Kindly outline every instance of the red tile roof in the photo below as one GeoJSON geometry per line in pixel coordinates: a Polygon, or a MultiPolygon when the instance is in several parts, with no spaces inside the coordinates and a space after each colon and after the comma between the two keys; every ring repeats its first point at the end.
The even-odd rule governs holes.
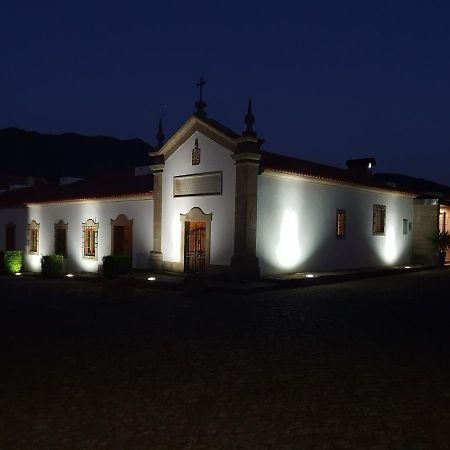
{"type": "Polygon", "coordinates": [[[326,165],[301,159],[265,151],[261,151],[262,156],[261,161],[261,167],[282,173],[298,175],[322,180],[333,181],[346,184],[353,184],[365,186],[383,190],[418,195],[410,190],[399,187],[393,187],[377,181],[370,176],[363,176],[353,173],[349,170],[326,165]]]}
{"type": "Polygon", "coordinates": [[[109,198],[115,198],[135,196],[147,196],[152,194],[153,190],[153,175],[144,175],[142,176],[108,176],[74,182],[74,183],[63,185],[43,185],[9,191],[0,194],[0,207],[17,206],[32,203],[48,203],[81,200],[109,198]]]}

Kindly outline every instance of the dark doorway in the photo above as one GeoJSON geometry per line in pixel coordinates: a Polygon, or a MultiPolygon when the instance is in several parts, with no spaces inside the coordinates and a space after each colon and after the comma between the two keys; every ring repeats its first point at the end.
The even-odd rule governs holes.
{"type": "Polygon", "coordinates": [[[186,221],[185,223],[184,268],[185,272],[192,273],[205,272],[206,266],[206,222],[197,221],[193,222],[186,221]]]}
{"type": "Polygon", "coordinates": [[[131,226],[127,226],[115,225],[113,228],[113,255],[117,256],[119,255],[132,256],[132,251],[131,226]]]}

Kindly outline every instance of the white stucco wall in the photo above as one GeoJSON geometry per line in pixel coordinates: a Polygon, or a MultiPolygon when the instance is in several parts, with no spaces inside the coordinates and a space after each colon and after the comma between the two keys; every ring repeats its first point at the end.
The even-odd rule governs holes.
{"type": "Polygon", "coordinates": [[[107,201],[97,201],[77,203],[64,203],[49,205],[30,205],[28,209],[22,208],[20,214],[15,210],[0,209],[0,248],[4,248],[5,242],[5,223],[14,222],[17,227],[16,238],[17,248],[24,251],[24,261],[26,270],[35,271],[40,271],[40,259],[42,255],[54,254],[54,224],[62,220],[68,224],[67,237],[67,257],[64,263],[64,270],[70,272],[97,272],[98,265],[102,263],[103,256],[111,254],[111,219],[116,219],[119,214],[125,214],[129,219],[133,219],[133,266],[136,268],[147,269],[149,264],[149,254],[152,249],[153,237],[153,200],[149,199],[139,200],[107,201]],[[97,256],[96,260],[82,259],[82,223],[89,219],[99,223],[97,256]],[[27,251],[27,224],[33,220],[40,224],[39,237],[39,255],[29,255],[27,251]]]}
{"type": "Polygon", "coordinates": [[[186,214],[194,207],[200,207],[205,214],[212,213],[211,232],[210,265],[229,265],[234,251],[234,222],[235,200],[235,166],[231,156],[231,152],[206,136],[199,132],[196,132],[188,139],[166,160],[163,174],[162,189],[163,204],[162,209],[162,245],[163,261],[180,262],[181,256],[181,229],[180,214],[186,214]],[[173,198],[173,176],[210,172],[223,171],[223,180],[222,195],[211,195],[173,198]],[[201,151],[201,161],[199,165],[192,166],[191,153],[197,137],[201,151]]]}
{"type": "Polygon", "coordinates": [[[258,178],[257,253],[262,274],[289,273],[308,271],[331,271],[355,268],[364,268],[410,264],[412,245],[412,231],[403,236],[403,219],[413,220],[413,198],[394,193],[385,193],[341,185],[333,185],[309,181],[304,178],[263,173],[258,178]],[[373,236],[372,229],[374,204],[386,205],[386,232],[384,236],[373,236]],[[346,239],[336,239],[336,209],[346,209],[346,239]]]}

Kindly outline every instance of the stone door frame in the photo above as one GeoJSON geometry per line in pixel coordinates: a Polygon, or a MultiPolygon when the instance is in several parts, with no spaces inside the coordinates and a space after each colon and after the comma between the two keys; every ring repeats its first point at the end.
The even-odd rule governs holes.
{"type": "Polygon", "coordinates": [[[114,253],[114,241],[115,227],[118,226],[128,227],[130,230],[130,257],[133,258],[133,219],[129,219],[125,214],[120,214],[114,219],[110,219],[111,229],[111,255],[115,254],[114,253]]]}
{"type": "Polygon", "coordinates": [[[184,272],[185,270],[185,232],[186,222],[206,222],[205,239],[205,272],[208,272],[208,268],[210,264],[210,251],[211,233],[211,229],[212,213],[207,214],[203,212],[200,207],[194,207],[186,214],[180,214],[181,230],[180,255],[180,259],[181,271],[184,272]]]}

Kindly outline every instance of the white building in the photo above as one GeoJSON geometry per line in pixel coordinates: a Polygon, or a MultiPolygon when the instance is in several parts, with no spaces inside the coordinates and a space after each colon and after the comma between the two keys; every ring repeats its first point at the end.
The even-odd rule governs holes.
{"type": "MultiPolygon", "coordinates": [[[[161,128],[158,133],[159,147],[150,154],[149,166],[153,174],[124,178],[80,181],[61,186],[39,186],[0,194],[0,249],[19,249],[24,251],[25,269],[40,271],[40,256],[59,252],[65,255],[65,270],[96,272],[106,254],[130,254],[135,268],[162,271],[210,272],[231,271],[250,276],[311,271],[333,271],[347,269],[384,267],[411,264],[414,256],[414,242],[423,238],[420,227],[415,231],[415,205],[428,206],[415,199],[416,194],[378,183],[371,178],[372,159],[349,161],[347,170],[262,151],[262,142],[253,130],[254,120],[250,103],[246,119],[246,130],[239,134],[208,118],[200,102],[198,111],[164,143],[161,128]]],[[[429,262],[430,250],[425,243],[421,262],[429,262]]]]}

